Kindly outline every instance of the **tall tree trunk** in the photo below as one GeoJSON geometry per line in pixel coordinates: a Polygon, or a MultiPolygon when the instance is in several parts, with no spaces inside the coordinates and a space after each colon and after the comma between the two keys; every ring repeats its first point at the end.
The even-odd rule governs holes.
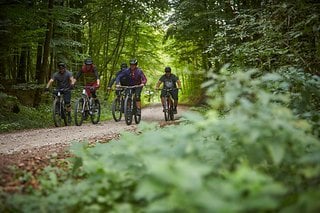
{"type": "Polygon", "coordinates": [[[36,71],[35,78],[37,82],[39,82],[41,70],[42,59],[43,51],[42,45],[39,41],[38,45],[37,50],[36,68],[36,71]]]}
{"type": "Polygon", "coordinates": [[[49,20],[47,24],[47,30],[45,39],[44,44],[42,65],[41,67],[39,78],[37,79],[39,84],[43,84],[45,82],[48,64],[50,49],[50,44],[52,37],[53,29],[53,25],[52,14],[53,4],[54,0],[49,0],[48,3],[49,20]]]}
{"type": "Polygon", "coordinates": [[[26,73],[27,65],[26,67],[27,55],[27,48],[25,47],[23,47],[21,51],[19,62],[19,64],[17,74],[17,83],[26,83],[26,73]]]}

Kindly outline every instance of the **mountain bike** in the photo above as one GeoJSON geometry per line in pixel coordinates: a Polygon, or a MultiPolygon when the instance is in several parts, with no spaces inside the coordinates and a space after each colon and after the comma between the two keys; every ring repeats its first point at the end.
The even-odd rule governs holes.
{"type": "Polygon", "coordinates": [[[81,96],[76,102],[75,105],[75,111],[74,115],[75,119],[75,123],[77,126],[81,126],[84,120],[85,120],[90,116],[91,121],[94,125],[98,123],[100,119],[101,109],[100,102],[98,98],[93,98],[87,94],[87,89],[93,90],[95,88],[91,86],[84,86],[81,96]]]}
{"type": "Polygon", "coordinates": [[[179,89],[177,88],[164,88],[160,90],[162,90],[166,93],[164,93],[165,103],[164,109],[163,109],[165,121],[174,120],[174,101],[170,92],[170,91],[177,90],[179,89]]]}
{"type": "Polygon", "coordinates": [[[66,109],[63,94],[64,96],[64,92],[70,90],[69,88],[65,89],[54,89],[52,93],[53,93],[53,97],[54,97],[52,110],[53,114],[53,120],[56,127],[60,127],[64,124],[66,127],[68,124],[71,125],[68,122],[67,115],[67,111],[66,109]]]}
{"type": "Polygon", "coordinates": [[[136,85],[134,86],[119,86],[119,88],[123,88],[124,90],[124,97],[125,95],[124,102],[124,115],[126,124],[129,125],[132,123],[133,118],[134,116],[135,123],[138,124],[140,123],[141,119],[141,114],[137,114],[136,99],[134,91],[135,88],[141,87],[140,85],[136,85]]]}
{"type": "Polygon", "coordinates": [[[124,99],[125,101],[124,90],[121,88],[116,88],[116,96],[113,101],[112,104],[112,112],[113,118],[116,122],[120,121],[122,117],[122,113],[124,113],[124,99]]]}

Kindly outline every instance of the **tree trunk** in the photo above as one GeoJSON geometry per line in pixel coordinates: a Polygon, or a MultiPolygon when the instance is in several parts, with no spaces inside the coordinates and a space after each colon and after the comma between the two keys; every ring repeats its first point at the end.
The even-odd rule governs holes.
{"type": "Polygon", "coordinates": [[[39,75],[37,81],[38,79],[38,83],[41,84],[45,83],[46,75],[48,66],[48,62],[50,50],[50,43],[52,38],[53,28],[53,21],[51,15],[52,15],[53,4],[54,0],[49,0],[48,3],[48,8],[49,20],[47,24],[47,30],[45,40],[44,42],[42,63],[39,75]]]}
{"type": "Polygon", "coordinates": [[[19,65],[17,75],[17,83],[26,83],[26,71],[27,67],[26,63],[27,59],[27,52],[26,47],[24,47],[21,52],[19,61],[19,65]]]}
{"type": "Polygon", "coordinates": [[[37,52],[36,68],[36,72],[35,77],[36,81],[39,82],[41,70],[42,59],[43,51],[42,44],[38,43],[37,52]]]}

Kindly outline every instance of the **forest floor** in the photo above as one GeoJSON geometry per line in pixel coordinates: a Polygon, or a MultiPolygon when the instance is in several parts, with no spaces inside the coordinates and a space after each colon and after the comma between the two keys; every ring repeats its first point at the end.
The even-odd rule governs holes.
{"type": "MultiPolygon", "coordinates": [[[[80,126],[71,126],[56,128],[49,128],[30,130],[19,131],[11,133],[0,134],[0,186],[4,191],[11,192],[24,191],[25,188],[31,186],[36,188],[38,184],[35,177],[41,172],[44,167],[51,165],[59,164],[59,161],[70,157],[69,146],[74,141],[87,141],[90,143],[105,143],[113,139],[118,138],[121,132],[126,131],[135,131],[138,125],[134,124],[127,126],[123,117],[119,123],[112,120],[101,122],[95,125],[91,124],[89,121],[80,126]],[[20,176],[27,173],[31,174],[31,177],[26,180],[20,176]]],[[[178,122],[184,112],[189,109],[185,106],[178,106],[178,113],[175,117],[175,121],[171,122],[165,122],[164,119],[161,105],[153,105],[142,109],[142,121],[147,122],[158,122],[160,126],[166,125],[178,122]]]]}

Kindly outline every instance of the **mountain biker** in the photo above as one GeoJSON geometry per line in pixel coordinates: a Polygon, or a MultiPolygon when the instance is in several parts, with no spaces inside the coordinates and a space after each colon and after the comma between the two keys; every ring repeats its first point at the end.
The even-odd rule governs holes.
{"type": "MultiPolygon", "coordinates": [[[[174,90],[169,91],[174,101],[174,108],[173,112],[176,114],[177,113],[178,97],[178,89],[182,88],[181,87],[181,82],[177,76],[171,73],[171,67],[167,66],[166,68],[165,66],[165,74],[161,76],[159,80],[156,85],[156,89],[160,89],[159,88],[162,82],[163,83],[163,87],[164,89],[168,89],[172,88],[174,90]]],[[[164,95],[165,97],[165,92],[163,89],[160,96],[162,105],[163,105],[163,109],[165,110],[165,100],[164,95]]]]}
{"type": "Polygon", "coordinates": [[[86,87],[86,91],[89,96],[89,97],[96,98],[96,91],[100,86],[100,80],[98,72],[96,65],[93,64],[93,60],[90,58],[86,58],[88,59],[85,59],[84,63],[81,69],[77,74],[76,76],[76,80],[78,80],[81,76],[83,81],[83,82],[86,87]]]}
{"type": "MultiPolygon", "coordinates": [[[[120,73],[124,71],[128,68],[127,63],[123,62],[122,63],[120,67],[120,70],[116,73],[115,77],[110,81],[108,86],[107,88],[109,91],[116,80],[116,78],[120,73]]],[[[123,86],[127,86],[129,85],[128,78],[125,76],[123,76],[120,80],[120,84],[123,86]]],[[[120,95],[121,91],[120,90],[116,90],[116,94],[117,96],[120,95]]]]}
{"type": "Polygon", "coordinates": [[[141,69],[137,67],[138,63],[138,60],[136,59],[132,59],[128,62],[130,63],[130,67],[124,71],[119,74],[116,78],[116,86],[122,85],[119,83],[121,83],[120,80],[125,77],[128,79],[128,86],[131,86],[140,85],[141,87],[134,88],[134,91],[136,99],[137,115],[141,115],[141,92],[143,87],[146,83],[147,82],[147,78],[146,77],[141,69]]]}
{"type": "Polygon", "coordinates": [[[56,89],[66,89],[64,92],[64,100],[66,107],[68,119],[68,123],[71,123],[71,93],[70,89],[73,88],[75,81],[71,72],[66,69],[66,64],[62,62],[60,62],[57,64],[59,71],[55,72],[52,76],[48,82],[46,86],[46,91],[48,91],[51,84],[55,81],[56,81],[56,89]]]}

